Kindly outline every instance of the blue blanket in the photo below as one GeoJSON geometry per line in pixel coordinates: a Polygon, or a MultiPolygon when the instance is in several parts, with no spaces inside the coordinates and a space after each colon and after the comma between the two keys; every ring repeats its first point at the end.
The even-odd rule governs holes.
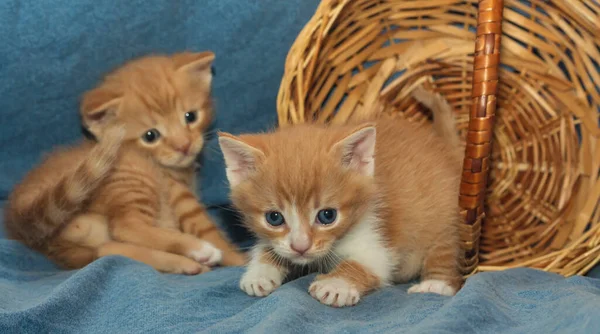
{"type": "MultiPolygon", "coordinates": [[[[469,333],[591,333],[600,330],[600,279],[577,277],[565,279],[556,275],[529,269],[519,269],[502,272],[478,274],[468,280],[462,290],[453,298],[429,294],[411,295],[406,294],[408,284],[389,287],[367,296],[355,307],[338,309],[321,305],[306,292],[314,275],[303,277],[285,284],[267,298],[248,297],[238,287],[242,268],[223,268],[198,276],[159,274],[149,267],[122,257],[103,258],[78,271],[60,271],[43,257],[28,250],[16,242],[0,239],[0,333],[17,333],[69,332],[78,333],[189,333],[193,332],[222,333],[469,333]]],[[[600,270],[592,275],[600,276],[600,270]]]]}
{"type": "MultiPolygon", "coordinates": [[[[55,332],[94,333],[188,332],[233,333],[377,332],[438,333],[448,332],[571,333],[597,332],[600,327],[600,280],[580,277],[564,279],[555,275],[524,269],[476,275],[454,299],[432,295],[406,295],[407,284],[388,288],[365,297],[357,307],[336,309],[323,306],[311,298],[306,291],[313,276],[304,277],[286,284],[269,297],[261,299],[248,297],[238,289],[241,268],[220,269],[195,277],[160,274],[142,264],[120,257],[104,258],[79,271],[61,271],[41,256],[12,241],[4,239],[0,230],[0,333],[34,333],[55,332]]],[[[54,145],[70,143],[79,138],[77,111],[78,95],[93,86],[103,73],[132,57],[152,52],[212,49],[217,55],[214,88],[217,110],[216,128],[235,133],[265,130],[276,123],[275,99],[287,51],[300,30],[314,12],[319,0],[130,0],[126,1],[66,0],[0,0],[0,172],[0,201],[4,200],[14,184],[54,145]]],[[[222,157],[213,138],[204,152],[200,192],[217,220],[242,246],[252,242],[243,231],[233,231],[234,219],[221,207],[228,204],[222,157]]],[[[600,270],[590,276],[600,277],[600,270]]]]}

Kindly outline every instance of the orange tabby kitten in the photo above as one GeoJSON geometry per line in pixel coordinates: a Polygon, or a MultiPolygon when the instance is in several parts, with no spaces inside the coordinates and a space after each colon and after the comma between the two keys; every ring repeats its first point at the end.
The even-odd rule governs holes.
{"type": "Polygon", "coordinates": [[[204,144],[203,134],[210,122],[212,114],[210,91],[212,77],[211,66],[214,56],[211,52],[178,54],[171,56],[150,56],[132,61],[106,76],[100,85],[83,96],[80,113],[84,124],[100,142],[85,141],[81,144],[53,152],[39,167],[30,172],[12,193],[5,211],[7,230],[10,236],[45,254],[60,265],[69,268],[83,267],[97,258],[109,255],[121,255],[143,262],[163,272],[197,274],[218,263],[226,265],[242,265],[246,260],[219,232],[194,194],[194,161],[204,144]]]}
{"type": "Polygon", "coordinates": [[[422,281],[409,289],[408,293],[429,292],[453,296],[463,283],[458,264],[460,253],[458,226],[460,221],[458,201],[460,158],[454,145],[458,140],[455,130],[449,131],[453,126],[453,115],[439,115],[452,110],[442,108],[435,113],[437,122],[452,122],[431,127],[420,127],[405,120],[384,117],[376,122],[344,126],[298,125],[266,134],[234,136],[222,132],[219,139],[226,162],[232,201],[243,215],[248,226],[259,238],[246,272],[241,279],[240,288],[249,295],[264,296],[275,290],[294,269],[308,267],[325,273],[317,276],[309,288],[310,294],[322,303],[339,307],[353,305],[366,293],[394,282],[405,282],[420,275],[422,281]]]}

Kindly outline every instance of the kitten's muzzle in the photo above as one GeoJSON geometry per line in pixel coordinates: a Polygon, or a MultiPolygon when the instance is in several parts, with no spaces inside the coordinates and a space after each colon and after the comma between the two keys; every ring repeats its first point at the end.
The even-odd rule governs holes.
{"type": "Polygon", "coordinates": [[[184,155],[188,155],[191,146],[191,142],[190,141],[186,141],[186,142],[179,144],[181,145],[174,146],[174,149],[184,155]]]}
{"type": "Polygon", "coordinates": [[[308,239],[304,239],[306,240],[299,241],[295,241],[291,243],[290,248],[297,253],[302,256],[303,255],[311,248],[312,244],[312,240],[308,239]]]}

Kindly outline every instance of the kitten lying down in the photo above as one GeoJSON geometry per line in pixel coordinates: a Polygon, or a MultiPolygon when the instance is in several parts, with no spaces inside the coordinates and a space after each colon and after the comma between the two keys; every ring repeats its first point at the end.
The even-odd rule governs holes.
{"type": "Polygon", "coordinates": [[[252,296],[266,296],[282,284],[285,278],[298,268],[322,272],[309,287],[310,294],[322,303],[338,307],[355,305],[361,297],[373,290],[393,283],[406,282],[420,275],[421,281],[409,289],[409,293],[435,293],[450,296],[455,294],[463,282],[458,265],[460,251],[458,227],[460,222],[458,202],[461,157],[451,109],[441,97],[420,90],[414,95],[434,111],[435,121],[433,127],[420,126],[404,120],[385,117],[375,122],[343,126],[299,125],[264,134],[234,136],[221,132],[219,140],[226,162],[232,201],[242,214],[247,225],[259,238],[246,272],[241,279],[241,289],[252,296]]]}
{"type": "Polygon", "coordinates": [[[195,174],[194,159],[204,146],[204,134],[213,115],[211,93],[211,65],[216,55],[209,51],[196,53],[186,52],[170,55],[151,55],[130,61],[105,76],[98,86],[85,93],[81,102],[81,116],[83,123],[99,142],[88,140],[53,151],[14,188],[4,212],[7,233],[11,237],[42,253],[64,268],[81,268],[100,257],[120,255],[145,263],[162,272],[196,274],[210,270],[209,266],[219,263],[223,265],[243,265],[246,259],[218,229],[194,193],[195,174]]]}

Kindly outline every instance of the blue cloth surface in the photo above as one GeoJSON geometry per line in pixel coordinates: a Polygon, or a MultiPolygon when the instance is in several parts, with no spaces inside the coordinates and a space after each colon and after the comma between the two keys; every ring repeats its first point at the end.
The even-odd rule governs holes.
{"type": "MultiPolygon", "coordinates": [[[[238,287],[242,268],[219,269],[196,277],[160,274],[149,267],[122,257],[103,258],[79,271],[61,271],[42,256],[13,241],[4,239],[0,227],[0,333],[140,333],[144,332],[171,333],[205,332],[210,333],[299,333],[314,332],[467,333],[472,332],[507,333],[596,333],[600,327],[600,279],[577,277],[566,279],[533,270],[513,270],[501,273],[481,274],[469,279],[463,290],[454,298],[431,295],[406,295],[407,284],[387,288],[364,298],[357,307],[342,309],[329,308],[312,299],[306,291],[314,275],[301,278],[285,284],[269,297],[261,299],[246,296],[238,287]]],[[[260,131],[272,127],[276,122],[275,101],[286,53],[300,30],[315,10],[318,0],[188,0],[70,1],[6,0],[0,2],[0,168],[0,201],[52,146],[74,142],[78,137],[77,98],[98,81],[103,73],[131,58],[153,52],[174,52],[182,50],[213,50],[217,55],[214,84],[217,112],[216,128],[236,133],[260,131]]],[[[215,209],[228,203],[222,159],[213,137],[202,156],[201,195],[221,225],[231,227],[233,219],[228,211],[215,209]]],[[[240,245],[248,242],[247,235],[232,233],[240,245]]],[[[600,270],[590,276],[600,277],[600,270]]]]}
{"type": "MultiPolygon", "coordinates": [[[[468,280],[462,290],[453,298],[429,294],[407,295],[408,285],[399,285],[383,289],[365,297],[356,307],[339,309],[322,306],[306,292],[314,274],[286,283],[267,298],[248,297],[238,287],[243,268],[222,268],[197,276],[159,274],[149,267],[122,257],[103,258],[80,270],[62,272],[40,255],[28,250],[17,242],[0,239],[0,333],[148,333],[375,333],[597,333],[600,329],[600,279],[581,277],[564,278],[532,269],[519,269],[502,272],[478,274],[468,280]]],[[[591,274],[600,278],[600,269],[591,274]]]]}

